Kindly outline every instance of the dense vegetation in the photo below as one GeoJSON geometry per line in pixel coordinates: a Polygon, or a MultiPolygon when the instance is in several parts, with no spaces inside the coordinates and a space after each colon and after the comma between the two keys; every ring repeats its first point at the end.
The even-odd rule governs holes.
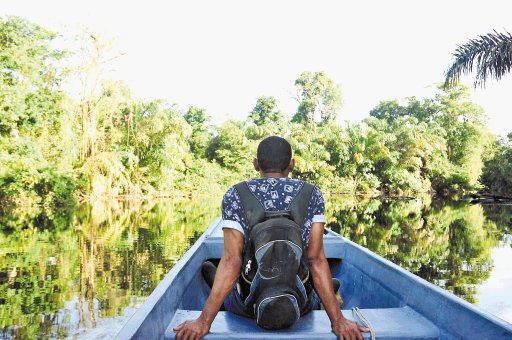
{"type": "Polygon", "coordinates": [[[486,159],[483,173],[481,177],[481,181],[490,192],[494,194],[510,197],[512,192],[512,133],[508,133],[507,139],[499,139],[495,141],[491,150],[491,156],[486,159]]]}
{"type": "Polygon", "coordinates": [[[326,192],[413,194],[421,192],[451,193],[481,189],[481,172],[488,174],[484,182],[489,189],[505,194],[510,193],[508,171],[501,171],[507,164],[510,170],[510,144],[498,144],[486,128],[484,111],[469,101],[467,88],[459,84],[447,88],[439,87],[435,97],[420,100],[413,97],[402,100],[383,101],[370,112],[370,118],[344,128],[336,123],[342,104],[341,89],[323,72],[303,72],[295,82],[298,106],[295,114],[278,111],[276,99],[270,96],[257,98],[254,107],[243,121],[230,120],[218,127],[211,125],[206,110],[193,106],[185,108],[159,100],[136,99],[124,84],[108,79],[109,63],[118,56],[104,39],[94,34],[85,34],[79,41],[79,48],[72,51],[61,51],[55,48],[55,33],[16,17],[0,18],[0,202],[37,202],[47,206],[64,204],[75,199],[93,200],[124,196],[159,196],[222,191],[235,181],[255,175],[250,164],[259,140],[274,133],[291,140],[297,163],[293,176],[315,182],[326,192]],[[64,92],[64,81],[77,78],[81,87],[77,99],[64,92]]]}

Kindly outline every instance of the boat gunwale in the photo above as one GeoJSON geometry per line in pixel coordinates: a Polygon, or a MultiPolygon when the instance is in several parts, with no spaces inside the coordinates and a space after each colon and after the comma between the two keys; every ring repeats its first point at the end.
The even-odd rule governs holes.
{"type": "MultiPolygon", "coordinates": [[[[446,305],[451,304],[451,308],[458,308],[474,314],[479,317],[491,323],[512,333],[512,324],[491,313],[484,310],[476,305],[472,304],[450,292],[418,276],[370,250],[356,243],[329,229],[329,232],[342,238],[346,245],[344,260],[350,247],[354,247],[356,251],[361,251],[370,259],[378,263],[382,268],[386,268],[400,277],[406,280],[411,280],[410,284],[414,291],[417,291],[419,287],[438,295],[437,298],[446,302],[446,305]]],[[[407,294],[403,291],[395,289],[388,283],[392,281],[390,278],[384,280],[378,276],[371,276],[374,281],[378,282],[381,286],[385,287],[403,301],[405,306],[409,306],[442,329],[458,334],[457,330],[461,328],[458,326],[448,327],[452,324],[448,322],[443,322],[442,318],[438,320],[433,314],[424,310],[424,304],[418,303],[419,299],[412,294],[407,294]]],[[[369,276],[367,268],[363,268],[352,260],[348,259],[347,262],[366,275],[369,276]]]]}

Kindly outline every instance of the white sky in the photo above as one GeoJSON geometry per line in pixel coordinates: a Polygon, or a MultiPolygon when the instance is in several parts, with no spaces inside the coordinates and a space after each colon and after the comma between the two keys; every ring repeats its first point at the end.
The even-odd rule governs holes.
{"type": "MultiPolygon", "coordinates": [[[[115,77],[125,80],[138,97],[161,98],[185,106],[191,104],[206,108],[217,124],[229,117],[244,119],[259,96],[275,96],[282,110],[290,117],[296,109],[294,81],[302,71],[324,71],[336,82],[341,84],[345,101],[340,120],[361,121],[379,101],[410,96],[424,97],[430,93],[428,86],[442,80],[457,45],[493,30],[512,30],[509,1],[480,1],[285,1],[114,1],[0,0],[0,15],[17,15],[67,35],[80,24],[114,37],[117,48],[127,54],[117,63],[115,77]]],[[[496,133],[512,132],[512,74],[499,82],[490,81],[485,89],[475,89],[473,99],[485,108],[490,117],[489,128],[496,133]]]]}

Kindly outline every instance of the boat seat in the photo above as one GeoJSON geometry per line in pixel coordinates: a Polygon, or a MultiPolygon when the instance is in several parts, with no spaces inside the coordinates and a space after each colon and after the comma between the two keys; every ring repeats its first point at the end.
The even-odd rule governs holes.
{"type": "MultiPolygon", "coordinates": [[[[231,313],[221,311],[216,317],[208,334],[204,338],[205,340],[212,339],[293,339],[301,340],[324,339],[337,339],[331,331],[330,321],[325,311],[318,310],[301,317],[297,323],[288,329],[277,331],[268,331],[258,327],[252,319],[241,317],[231,313]]],[[[372,309],[360,309],[372,325],[377,339],[439,339],[440,333],[437,327],[427,319],[409,307],[405,306],[400,308],[372,309]]],[[[196,319],[201,311],[178,310],[165,333],[165,339],[175,339],[175,333],[172,328],[186,320],[196,319]]],[[[354,320],[351,310],[343,311],[344,316],[349,319],[354,320]]],[[[370,338],[370,333],[363,333],[365,340],[370,338]]]]}

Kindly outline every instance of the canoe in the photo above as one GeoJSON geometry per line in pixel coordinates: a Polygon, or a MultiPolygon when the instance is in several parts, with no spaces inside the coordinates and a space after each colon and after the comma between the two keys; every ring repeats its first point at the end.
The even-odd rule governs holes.
{"type": "MultiPolygon", "coordinates": [[[[391,262],[327,229],[324,238],[324,247],[333,276],[341,280],[342,309],[344,316],[353,320],[358,317],[352,311],[352,307],[359,307],[363,315],[371,324],[377,339],[512,339],[512,325],[493,315],[416,276],[391,262]]],[[[208,296],[209,290],[200,273],[201,264],[208,259],[220,259],[223,251],[223,237],[218,218],[170,271],[143,304],[118,333],[117,339],[174,339],[175,335],[172,328],[185,320],[197,318],[208,296]]],[[[204,339],[336,339],[330,328],[330,322],[324,310],[318,310],[301,317],[297,323],[290,328],[278,331],[268,331],[258,327],[253,320],[222,311],[217,316],[204,339]]],[[[364,338],[370,338],[370,333],[365,333],[364,338]]]]}

